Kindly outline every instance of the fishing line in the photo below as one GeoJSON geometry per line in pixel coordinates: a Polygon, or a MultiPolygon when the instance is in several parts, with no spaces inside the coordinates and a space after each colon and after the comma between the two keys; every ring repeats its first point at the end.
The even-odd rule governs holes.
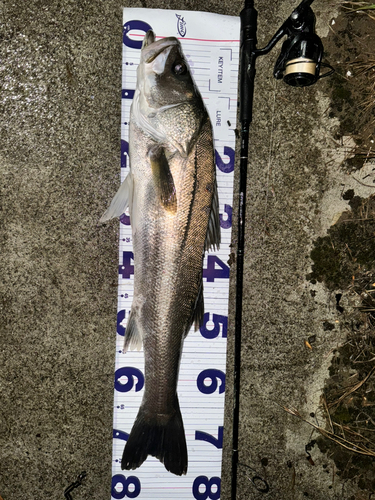
{"type": "Polygon", "coordinates": [[[255,489],[261,493],[268,493],[270,489],[270,487],[267,481],[252,467],[248,465],[241,462],[239,462],[238,465],[244,467],[245,467],[255,473],[250,476],[247,474],[245,474],[246,478],[250,481],[255,488],[255,489]]]}
{"type": "Polygon", "coordinates": [[[64,496],[66,500],[72,500],[72,496],[70,494],[73,490],[80,486],[87,475],[87,474],[84,470],[82,473],[78,475],[77,480],[74,482],[64,490],[64,496]]]}

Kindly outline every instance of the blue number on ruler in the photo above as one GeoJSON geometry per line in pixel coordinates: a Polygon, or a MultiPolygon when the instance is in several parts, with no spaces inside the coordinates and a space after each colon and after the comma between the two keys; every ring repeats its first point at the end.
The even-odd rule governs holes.
{"type": "Polygon", "coordinates": [[[121,324],[125,318],[126,314],[126,311],[124,310],[120,310],[117,314],[117,332],[119,335],[124,336],[125,332],[125,327],[121,324]]]}
{"type": "Polygon", "coordinates": [[[131,261],[134,260],[134,256],[133,252],[128,251],[124,251],[123,254],[123,260],[122,265],[119,265],[119,274],[123,276],[121,277],[124,279],[129,279],[130,275],[134,274],[134,265],[131,264],[131,261]]]}
{"type": "Polygon", "coordinates": [[[116,370],[115,375],[115,389],[120,392],[129,392],[134,387],[135,377],[137,381],[135,385],[135,391],[138,392],[143,388],[144,384],[144,376],[142,372],[138,369],[134,367],[123,367],[116,370]],[[126,376],[128,380],[125,384],[121,383],[119,379],[123,376],[126,376]]]}
{"type": "Polygon", "coordinates": [[[121,140],[121,168],[126,168],[127,166],[127,157],[129,153],[129,144],[127,141],[123,140],[121,140]]]}
{"type": "Polygon", "coordinates": [[[202,431],[196,431],[195,434],[195,440],[207,441],[208,442],[213,445],[218,449],[222,449],[223,445],[223,426],[219,426],[218,429],[218,438],[215,438],[214,436],[202,431]]]}
{"type": "Polygon", "coordinates": [[[117,474],[112,477],[111,496],[116,499],[122,499],[126,497],[129,498],[134,498],[138,497],[141,491],[141,484],[138,478],[134,476],[128,476],[127,478],[121,474],[117,474]],[[117,492],[116,488],[118,484],[122,485],[122,490],[117,492]],[[129,486],[133,485],[133,491],[129,490],[129,486]]]}
{"type": "Polygon", "coordinates": [[[134,89],[123,89],[122,92],[122,98],[125,99],[133,99],[135,91],[134,89]]]}
{"type": "MultiPolygon", "coordinates": [[[[228,317],[216,314],[212,314],[212,320],[215,326],[211,329],[207,329],[207,324],[210,320],[210,313],[205,313],[203,319],[203,323],[200,328],[200,332],[203,337],[207,339],[213,339],[219,336],[220,332],[220,323],[222,326],[222,337],[225,338],[227,337],[227,331],[228,317]]],[[[117,331],[119,332],[119,328],[117,331]]]]}
{"type": "Polygon", "coordinates": [[[229,274],[230,268],[220,259],[214,255],[208,255],[207,260],[207,268],[203,268],[203,277],[207,278],[207,282],[214,282],[215,279],[220,278],[229,278],[229,274]],[[216,263],[221,269],[216,268],[215,265],[216,263]]]}
{"type": "Polygon", "coordinates": [[[127,441],[129,437],[129,434],[123,431],[118,430],[114,429],[113,430],[113,439],[119,439],[127,441]]]}
{"type": "Polygon", "coordinates": [[[123,43],[128,47],[136,49],[141,49],[143,40],[132,40],[129,36],[129,31],[134,30],[142,31],[145,33],[153,28],[148,23],[138,20],[132,20],[127,22],[124,26],[123,33],[123,43]]]}
{"type": "Polygon", "coordinates": [[[124,213],[120,217],[120,221],[123,225],[127,225],[127,226],[131,225],[130,216],[129,216],[124,213]]]}
{"type": "Polygon", "coordinates": [[[229,158],[229,162],[225,164],[218,152],[215,149],[215,158],[216,164],[220,171],[224,173],[230,173],[234,170],[235,156],[235,152],[232,148],[225,146],[224,147],[224,155],[228,156],[229,158]]]}
{"type": "Polygon", "coordinates": [[[219,389],[219,395],[225,391],[225,373],[217,369],[206,369],[199,374],[197,378],[197,386],[200,392],[207,394],[212,394],[217,390],[218,386],[218,379],[221,383],[219,389]],[[208,386],[204,384],[204,380],[207,378],[211,379],[211,384],[208,386]]]}
{"type": "MultiPolygon", "coordinates": [[[[126,140],[121,140],[121,168],[126,168],[127,166],[127,156],[129,153],[129,144],[126,140]]],[[[124,213],[125,214],[122,214],[120,218],[120,222],[125,225],[130,225],[130,217],[124,213]]]]}
{"type": "Polygon", "coordinates": [[[223,220],[223,215],[221,214],[219,215],[220,223],[220,227],[224,229],[227,229],[231,227],[232,225],[232,207],[229,205],[225,204],[224,207],[224,211],[227,215],[227,219],[225,220],[223,220]]]}
{"type": "Polygon", "coordinates": [[[219,477],[213,477],[209,479],[207,476],[198,476],[194,481],[192,489],[193,495],[196,500],[205,500],[208,498],[212,500],[218,500],[220,497],[220,491],[221,481],[219,477]],[[205,488],[205,491],[202,493],[198,490],[202,484],[205,488]],[[216,486],[216,491],[212,491],[214,486],[216,486]]]}

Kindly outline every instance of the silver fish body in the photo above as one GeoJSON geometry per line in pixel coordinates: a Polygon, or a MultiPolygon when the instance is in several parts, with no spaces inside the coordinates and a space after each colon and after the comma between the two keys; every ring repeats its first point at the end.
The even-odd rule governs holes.
{"type": "Polygon", "coordinates": [[[143,399],[124,451],[122,462],[122,469],[136,469],[150,455],[156,456],[168,470],[177,475],[185,474],[187,470],[187,450],[184,430],[177,394],[179,367],[184,340],[192,324],[197,328],[204,314],[202,272],[202,262],[205,249],[219,246],[220,236],[217,190],[211,123],[201,97],[193,81],[179,42],[174,38],[166,38],[155,42],[154,32],[148,32],[144,39],[137,76],[137,86],[131,110],[129,142],[130,172],[101,221],[121,215],[129,205],[132,230],[134,254],[134,296],[125,334],[125,349],[140,348],[143,342],[145,361],[145,385],[143,399]]]}

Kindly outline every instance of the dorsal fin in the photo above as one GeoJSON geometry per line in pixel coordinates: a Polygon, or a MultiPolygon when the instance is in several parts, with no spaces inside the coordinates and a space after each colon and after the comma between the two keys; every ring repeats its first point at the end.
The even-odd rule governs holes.
{"type": "Polygon", "coordinates": [[[202,323],[204,314],[204,307],[203,286],[203,281],[201,280],[200,288],[197,299],[194,313],[193,317],[194,327],[195,331],[198,330],[202,323]]]}
{"type": "Polygon", "coordinates": [[[205,250],[211,250],[219,249],[221,240],[220,224],[219,211],[219,206],[217,186],[216,180],[215,180],[213,188],[214,189],[212,201],[211,209],[206,238],[205,245],[205,250]]]}

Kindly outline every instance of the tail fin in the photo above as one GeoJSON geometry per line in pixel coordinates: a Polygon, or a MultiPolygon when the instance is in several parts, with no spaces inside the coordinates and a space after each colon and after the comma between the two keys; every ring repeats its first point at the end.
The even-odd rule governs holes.
{"type": "Polygon", "coordinates": [[[148,455],[154,456],[162,462],[167,470],[177,475],[186,474],[188,461],[185,435],[183,423],[177,396],[176,401],[175,410],[173,414],[169,416],[165,415],[150,414],[141,406],[124,450],[121,465],[121,469],[136,469],[145,461],[148,455]]]}

